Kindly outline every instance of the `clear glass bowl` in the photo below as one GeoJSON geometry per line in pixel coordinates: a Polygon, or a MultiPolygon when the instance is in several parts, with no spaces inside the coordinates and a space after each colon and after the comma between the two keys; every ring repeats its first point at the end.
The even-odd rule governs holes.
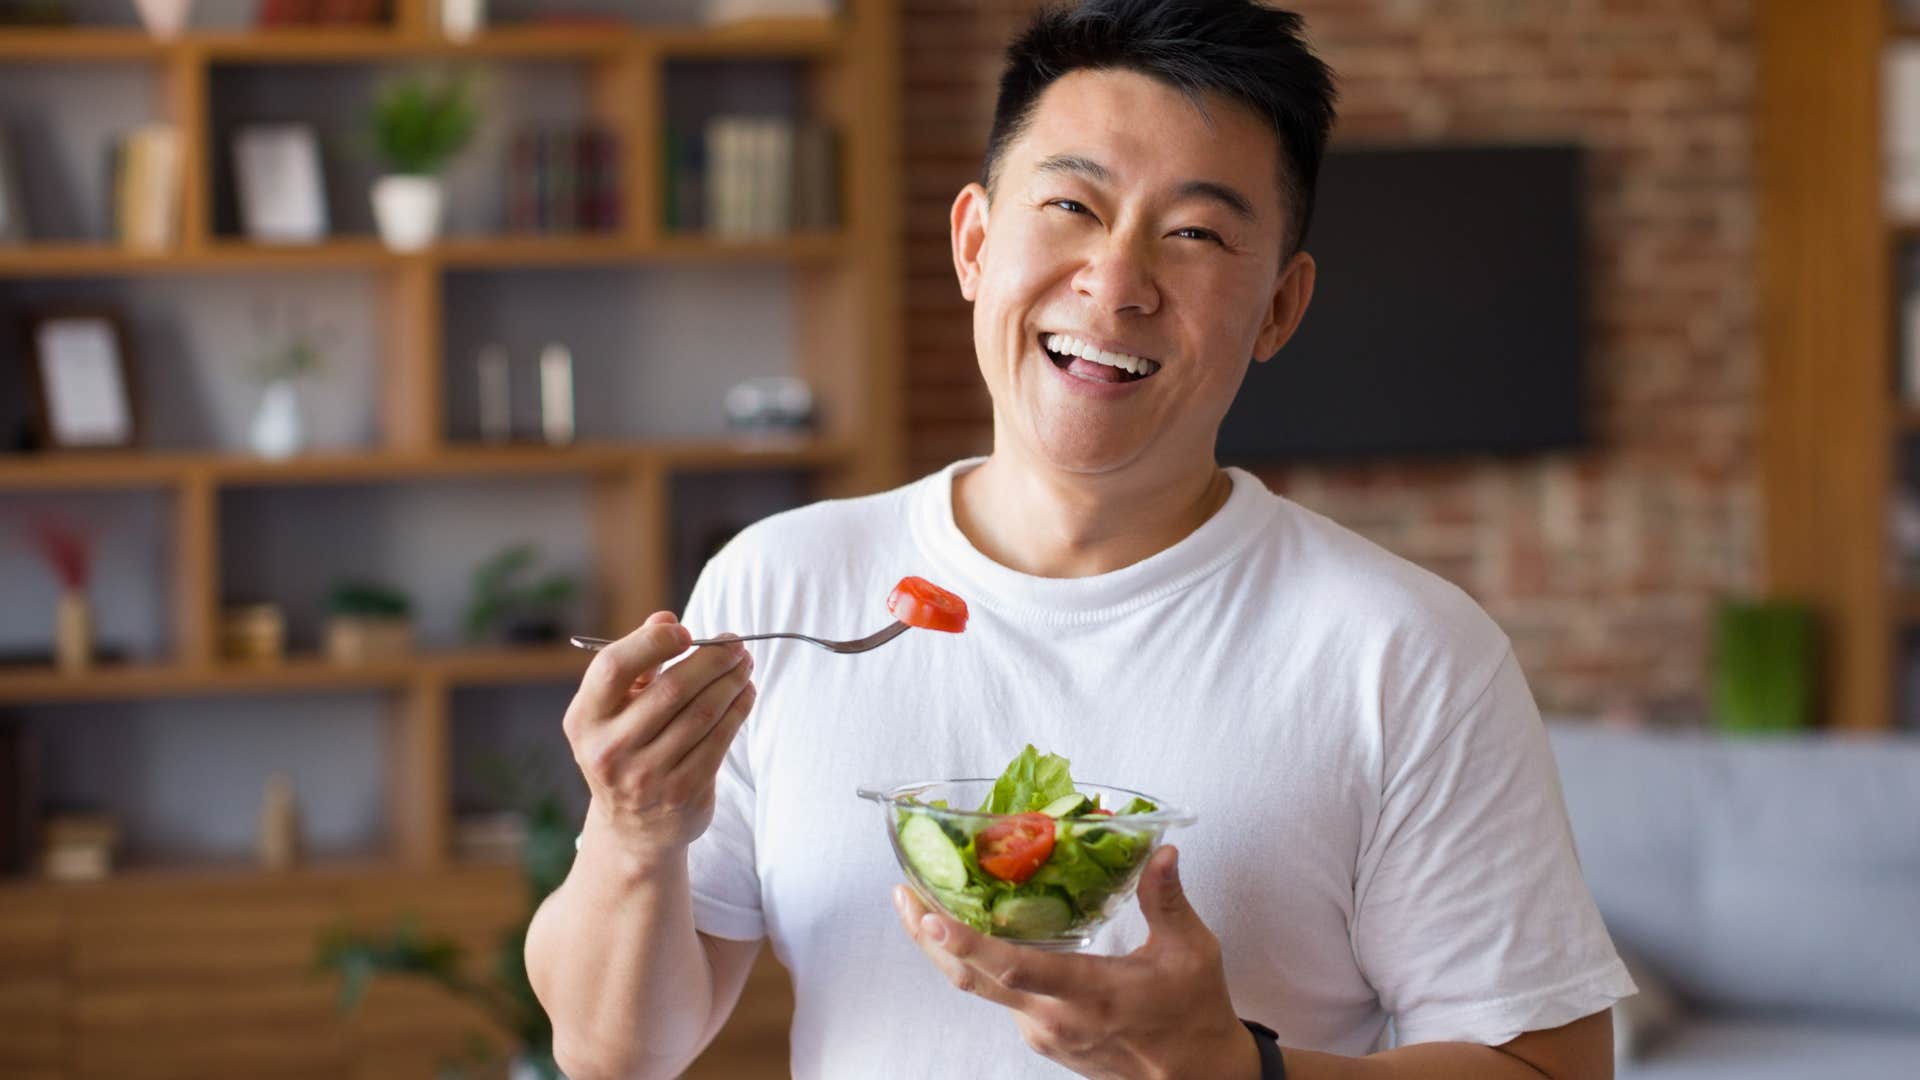
{"type": "Polygon", "coordinates": [[[1022,815],[981,813],[970,808],[985,804],[996,780],[971,778],[910,783],[887,789],[860,788],[858,795],[879,805],[892,849],[907,881],[924,903],[988,934],[1044,950],[1081,949],[1134,892],[1141,869],[1170,827],[1193,824],[1195,816],[1138,791],[1098,784],[1075,784],[1075,790],[1116,812],[1138,797],[1156,805],[1156,811],[1132,814],[1071,816],[1055,820],[1055,848],[1047,863],[1017,888],[982,871],[972,855],[972,839],[998,822],[1022,815]],[[938,827],[960,859],[953,861],[927,826],[908,824],[918,816],[938,827]],[[948,808],[928,805],[943,800],[948,808]]]}

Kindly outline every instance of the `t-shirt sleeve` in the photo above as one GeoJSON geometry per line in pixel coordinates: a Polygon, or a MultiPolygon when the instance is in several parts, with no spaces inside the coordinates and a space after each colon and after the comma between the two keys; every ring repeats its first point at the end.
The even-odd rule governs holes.
{"type": "MultiPolygon", "coordinates": [[[[732,940],[758,940],[766,935],[755,846],[756,796],[750,749],[754,719],[751,715],[730,747],[717,776],[714,816],[707,830],[691,845],[688,856],[695,926],[700,932],[732,940]]],[[[681,620],[697,637],[732,631],[747,625],[744,599],[752,588],[737,559],[727,559],[724,552],[703,570],[681,620]]]]}
{"type": "Polygon", "coordinates": [[[1496,1047],[1528,1031],[1554,1028],[1599,1011],[1634,990],[1582,878],[1546,732],[1517,662],[1508,649],[1482,691],[1426,730],[1387,741],[1380,818],[1358,866],[1353,942],[1357,962],[1394,1021],[1398,1044],[1458,1040],[1496,1047]]]}

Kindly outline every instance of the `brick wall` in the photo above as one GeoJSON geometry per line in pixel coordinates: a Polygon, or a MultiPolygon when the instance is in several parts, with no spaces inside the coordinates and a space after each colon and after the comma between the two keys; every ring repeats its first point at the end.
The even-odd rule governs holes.
{"type": "MultiPolygon", "coordinates": [[[[1265,476],[1272,487],[1461,584],[1510,632],[1544,710],[1683,712],[1703,697],[1713,598],[1757,581],[1759,515],[1755,442],[1759,397],[1752,252],[1754,52],[1746,0],[1299,0],[1315,44],[1340,75],[1343,102],[1336,140],[1575,139],[1590,148],[1591,425],[1596,447],[1580,454],[1497,461],[1280,469],[1265,476]]],[[[953,280],[945,221],[953,193],[976,174],[990,116],[1000,45],[1033,5],[1023,0],[904,0],[910,454],[918,472],[989,447],[989,409],[973,360],[968,312],[953,280]]]]}

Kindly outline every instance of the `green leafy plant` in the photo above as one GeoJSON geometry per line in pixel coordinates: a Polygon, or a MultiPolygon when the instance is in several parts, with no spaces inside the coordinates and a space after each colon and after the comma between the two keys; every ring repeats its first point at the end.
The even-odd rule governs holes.
{"type": "MultiPolygon", "coordinates": [[[[544,1079],[557,1080],[561,1075],[552,1057],[552,1024],[533,991],[523,962],[527,928],[540,903],[558,887],[571,869],[579,821],[565,809],[559,796],[551,791],[534,793],[504,761],[497,769],[496,786],[507,793],[508,804],[518,807],[527,828],[521,868],[529,897],[524,916],[501,933],[487,978],[469,975],[461,947],[449,938],[423,936],[416,919],[408,918],[386,933],[361,933],[343,924],[324,934],[317,948],[316,971],[340,977],[337,1007],[344,1015],[356,1010],[377,978],[412,978],[434,983],[453,995],[476,1004],[515,1039],[523,1059],[544,1079]]],[[[500,1054],[476,1033],[462,1059],[445,1062],[442,1077],[468,1075],[469,1068],[482,1075],[496,1075],[500,1054]]]]}
{"type": "Polygon", "coordinates": [[[436,80],[418,74],[393,83],[377,99],[370,116],[375,152],[397,174],[427,176],[436,175],[470,141],[478,124],[478,112],[471,100],[465,79],[457,77],[436,80]]]}
{"type": "Polygon", "coordinates": [[[261,342],[254,365],[255,375],[264,382],[273,382],[319,372],[325,368],[325,351],[334,336],[332,332],[315,326],[303,306],[296,302],[278,303],[263,300],[254,304],[253,319],[255,332],[261,342]]]}
{"type": "Polygon", "coordinates": [[[531,581],[530,576],[538,557],[537,545],[520,544],[508,548],[479,566],[474,573],[471,599],[466,616],[466,628],[469,640],[480,641],[502,628],[510,640],[548,640],[557,635],[560,620],[578,588],[575,579],[558,571],[531,581]]]}
{"type": "Polygon", "coordinates": [[[1807,605],[1788,601],[1728,602],[1721,603],[1715,621],[1713,675],[1715,720],[1724,731],[1765,732],[1799,729],[1810,725],[1815,704],[1817,653],[1814,614],[1807,605]]]}
{"type": "Polygon", "coordinates": [[[350,581],[335,586],[330,594],[328,607],[330,612],[337,615],[383,618],[406,618],[411,612],[410,598],[398,590],[374,582],[350,581]]]}

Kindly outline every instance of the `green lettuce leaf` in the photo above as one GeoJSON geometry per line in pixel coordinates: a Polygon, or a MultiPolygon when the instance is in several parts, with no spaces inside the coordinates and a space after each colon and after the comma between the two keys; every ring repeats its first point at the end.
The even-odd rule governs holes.
{"type": "Polygon", "coordinates": [[[1040,810],[1054,800],[1074,793],[1067,759],[1055,754],[1041,754],[1029,743],[997,780],[988,799],[980,810],[989,813],[1016,813],[1040,810]]]}

